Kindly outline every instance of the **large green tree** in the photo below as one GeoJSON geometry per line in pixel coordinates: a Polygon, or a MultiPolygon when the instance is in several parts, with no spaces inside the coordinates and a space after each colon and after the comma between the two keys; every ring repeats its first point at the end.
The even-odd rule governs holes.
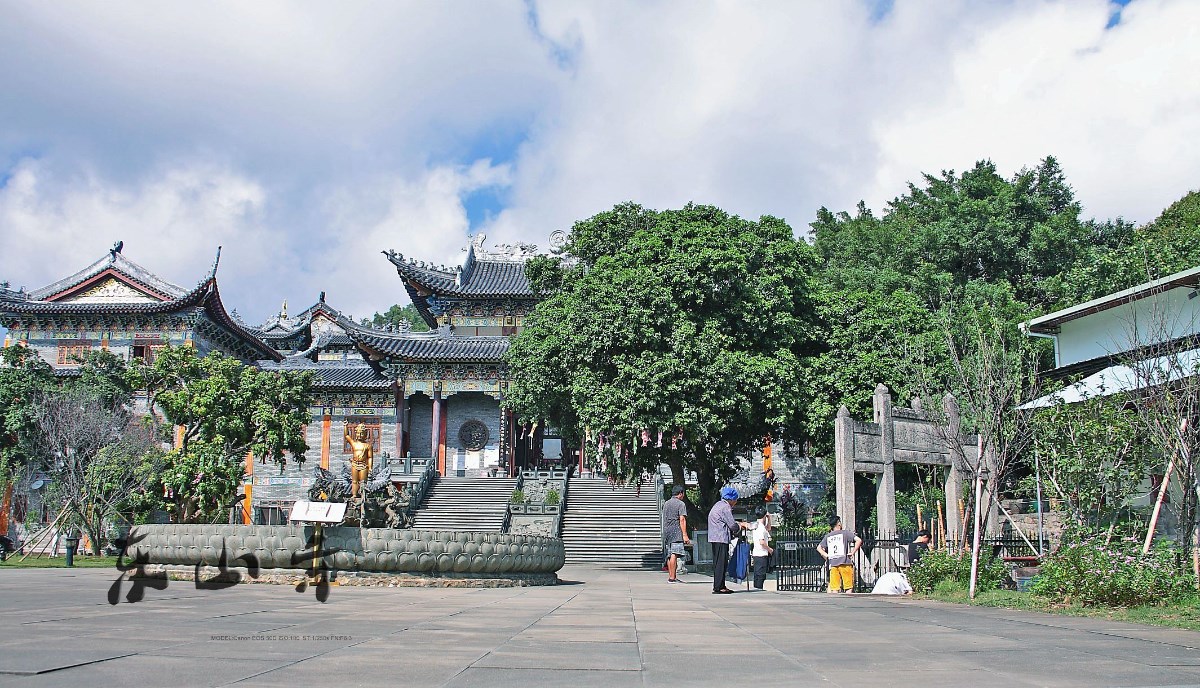
{"type": "Polygon", "coordinates": [[[964,393],[951,356],[952,341],[977,331],[994,331],[995,319],[1014,337],[1016,323],[1050,309],[1062,299],[1064,275],[1096,254],[1124,242],[1129,229],[1124,223],[1081,222],[1079,206],[1056,160],[1051,157],[1006,179],[989,160],[963,172],[924,176],[921,184],[910,184],[907,193],[892,200],[879,216],[860,203],[854,214],[820,209],[813,224],[814,246],[821,260],[817,301],[827,347],[813,366],[814,409],[807,432],[815,438],[818,454],[832,454],[831,413],[844,403],[859,417],[869,413],[871,390],[881,381],[906,398],[921,392],[915,380],[942,390],[964,393]]]}
{"type": "Polygon", "coordinates": [[[514,341],[508,357],[514,381],[505,403],[526,423],[549,423],[577,441],[586,437],[588,455],[600,458],[610,476],[629,480],[666,462],[680,484],[686,471],[696,471],[704,507],[716,500],[719,487],[735,472],[740,457],[761,446],[766,435],[780,436],[806,408],[803,363],[818,344],[811,284],[816,257],[784,221],[769,217],[750,222],[711,206],[689,205],[677,210],[655,211],[628,202],[573,225],[564,258],[535,259],[526,269],[535,290],[547,295],[514,341]]]}
{"type": "Polygon", "coordinates": [[[23,346],[12,346],[0,350],[0,499],[8,483],[30,466],[37,456],[35,449],[31,443],[36,434],[37,414],[34,401],[55,384],[54,370],[31,349],[23,346]]]}
{"type": "Polygon", "coordinates": [[[176,522],[205,521],[224,517],[241,484],[245,458],[249,452],[262,462],[271,461],[283,467],[288,457],[301,462],[307,449],[302,430],[308,421],[311,398],[311,373],[261,371],[216,352],[200,358],[191,347],[170,347],[158,352],[152,364],[136,364],[131,370],[130,380],[133,387],[146,390],[152,404],[162,415],[168,425],[182,429],[179,445],[167,454],[160,478],[168,496],[166,506],[176,522]]]}

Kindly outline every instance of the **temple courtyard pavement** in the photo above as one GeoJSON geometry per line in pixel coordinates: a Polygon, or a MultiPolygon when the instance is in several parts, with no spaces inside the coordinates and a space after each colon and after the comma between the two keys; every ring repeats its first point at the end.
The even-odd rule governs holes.
{"type": "Polygon", "coordinates": [[[711,595],[711,580],[694,574],[685,585],[668,585],[663,574],[568,567],[560,573],[567,584],[554,587],[477,589],[332,587],[326,604],[286,586],[258,584],[197,591],[192,583],[173,582],[164,590],[147,589],[143,601],[110,606],[105,598],[118,572],[104,569],[13,569],[0,571],[0,687],[75,686],[482,686],[489,688],[548,686],[763,686],[1139,686],[1200,685],[1200,633],[1088,619],[951,605],[908,599],[773,592],[711,595]]]}

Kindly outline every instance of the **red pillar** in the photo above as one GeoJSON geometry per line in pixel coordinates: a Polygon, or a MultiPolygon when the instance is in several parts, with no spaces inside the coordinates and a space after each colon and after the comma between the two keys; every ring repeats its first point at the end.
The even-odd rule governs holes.
{"type": "Polygon", "coordinates": [[[394,397],[395,423],[395,442],[396,458],[402,460],[405,455],[406,431],[404,413],[406,404],[405,393],[405,386],[403,381],[398,381],[393,384],[394,397]]]}
{"type": "Polygon", "coordinates": [[[329,464],[331,445],[331,428],[332,416],[327,412],[331,409],[326,409],[327,413],[323,414],[322,421],[321,455],[320,464],[323,469],[329,469],[329,464]]]}
{"type": "Polygon", "coordinates": [[[444,455],[439,451],[442,441],[441,430],[443,423],[442,417],[443,413],[443,403],[440,388],[434,390],[431,435],[431,448],[432,456],[437,462],[438,473],[443,476],[446,476],[444,455]]]}

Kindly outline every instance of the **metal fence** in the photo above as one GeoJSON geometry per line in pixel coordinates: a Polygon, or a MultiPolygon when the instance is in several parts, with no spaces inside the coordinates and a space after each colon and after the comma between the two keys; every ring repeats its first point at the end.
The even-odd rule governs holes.
{"type": "MultiPolygon", "coordinates": [[[[778,591],[793,591],[823,592],[827,589],[828,567],[816,549],[823,537],[804,531],[780,531],[775,534],[775,566],[778,591]]],[[[867,535],[853,561],[855,573],[854,592],[870,592],[878,578],[886,573],[906,570],[908,566],[907,546],[915,537],[915,531],[888,535],[867,535]]],[[[986,538],[981,551],[984,556],[994,556],[1015,563],[1033,559],[1039,553],[1021,537],[986,538]]],[[[1047,543],[1043,543],[1043,551],[1047,551],[1047,543]]]]}

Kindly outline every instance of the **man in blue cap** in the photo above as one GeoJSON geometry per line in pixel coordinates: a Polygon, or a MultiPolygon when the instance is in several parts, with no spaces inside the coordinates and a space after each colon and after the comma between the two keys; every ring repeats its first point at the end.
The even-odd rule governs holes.
{"type": "Polygon", "coordinates": [[[728,549],[731,538],[739,533],[743,529],[748,528],[749,524],[736,521],[732,513],[732,507],[739,497],[737,489],[726,486],[720,492],[721,499],[714,504],[708,515],[708,538],[712,548],[714,572],[713,594],[730,594],[734,592],[725,585],[726,568],[728,561],[728,549]]]}

